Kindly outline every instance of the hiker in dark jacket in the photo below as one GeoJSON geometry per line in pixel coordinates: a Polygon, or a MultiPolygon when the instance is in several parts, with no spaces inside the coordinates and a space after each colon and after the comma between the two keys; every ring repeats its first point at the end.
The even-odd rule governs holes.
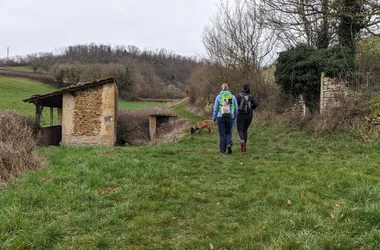
{"type": "Polygon", "coordinates": [[[253,119],[253,110],[257,107],[258,103],[256,97],[250,95],[250,89],[249,84],[244,84],[241,91],[236,97],[238,105],[237,128],[239,137],[241,144],[241,150],[242,152],[246,152],[246,144],[248,135],[247,131],[253,119]]]}

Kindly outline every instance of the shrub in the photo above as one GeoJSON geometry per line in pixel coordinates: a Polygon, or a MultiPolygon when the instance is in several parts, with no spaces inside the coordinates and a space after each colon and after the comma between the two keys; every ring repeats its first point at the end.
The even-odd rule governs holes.
{"type": "Polygon", "coordinates": [[[321,49],[317,50],[314,48],[305,44],[300,44],[295,47],[280,53],[276,66],[275,77],[277,83],[280,86],[284,93],[294,98],[302,94],[304,97],[307,107],[312,111],[317,109],[316,101],[318,100],[320,93],[320,81],[321,73],[324,72],[326,76],[343,78],[351,81],[352,83],[356,75],[352,73],[348,72],[348,68],[346,60],[347,48],[340,46],[336,46],[325,49],[321,49]]]}
{"type": "Polygon", "coordinates": [[[293,97],[294,98],[302,94],[304,96],[307,105],[312,111],[314,108],[315,99],[319,96],[319,84],[321,71],[318,66],[320,63],[319,58],[314,56],[316,50],[308,45],[301,44],[296,47],[280,53],[276,66],[275,77],[276,81],[280,86],[284,93],[293,97]]]}
{"type": "MultiPolygon", "coordinates": [[[[117,137],[117,145],[135,145],[148,144],[150,139],[149,130],[149,116],[152,114],[170,114],[170,112],[163,108],[145,108],[145,109],[134,111],[119,111],[118,114],[117,137]]],[[[162,130],[164,134],[165,130],[162,130]]]]}
{"type": "Polygon", "coordinates": [[[145,141],[149,140],[149,112],[145,110],[133,111],[118,111],[117,132],[117,145],[129,145],[138,144],[137,140],[145,141]]]}
{"type": "Polygon", "coordinates": [[[211,98],[211,94],[213,91],[212,87],[209,80],[210,78],[210,71],[209,67],[204,65],[200,65],[194,70],[190,76],[187,81],[187,90],[189,98],[189,104],[199,106],[197,107],[203,108],[206,104],[209,99],[210,102],[211,98]]]}
{"type": "Polygon", "coordinates": [[[314,116],[310,122],[307,127],[308,130],[319,134],[329,134],[338,133],[344,130],[352,128],[354,125],[358,127],[360,121],[365,122],[364,116],[368,113],[368,104],[364,97],[355,96],[346,96],[340,100],[341,104],[340,107],[331,108],[322,114],[324,115],[318,115],[314,116]]]}
{"type": "Polygon", "coordinates": [[[11,111],[0,110],[0,187],[4,185],[6,181],[13,177],[16,177],[28,170],[40,168],[44,166],[44,159],[39,154],[36,149],[36,139],[31,126],[32,123],[30,119],[11,111]]]}

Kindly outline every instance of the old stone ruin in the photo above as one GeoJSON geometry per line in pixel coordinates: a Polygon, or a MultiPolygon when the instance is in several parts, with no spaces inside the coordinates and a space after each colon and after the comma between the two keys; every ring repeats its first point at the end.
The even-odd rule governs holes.
{"type": "MultiPolygon", "coordinates": [[[[324,114],[329,111],[340,107],[343,105],[345,98],[347,98],[349,91],[347,87],[345,82],[335,78],[331,78],[326,76],[323,72],[321,75],[320,93],[319,104],[319,113],[324,114]]],[[[286,112],[292,115],[301,119],[305,118],[310,112],[306,106],[304,99],[302,95],[299,95],[294,104],[290,109],[286,110],[286,112]]]]}
{"type": "Polygon", "coordinates": [[[320,114],[324,114],[324,113],[329,111],[330,110],[341,107],[344,101],[347,97],[349,92],[347,86],[346,88],[346,83],[338,79],[334,78],[326,77],[323,72],[321,75],[320,98],[320,114]]]}

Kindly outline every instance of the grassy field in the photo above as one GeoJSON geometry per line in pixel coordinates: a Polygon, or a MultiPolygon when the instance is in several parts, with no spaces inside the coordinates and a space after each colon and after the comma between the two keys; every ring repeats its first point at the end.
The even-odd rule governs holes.
{"type": "Polygon", "coordinates": [[[211,245],[216,249],[378,249],[380,245],[380,197],[378,153],[380,149],[379,145],[363,145],[347,137],[328,139],[317,139],[302,133],[281,133],[266,127],[254,126],[250,133],[247,154],[240,153],[234,147],[234,154],[222,157],[218,154],[216,129],[211,134],[187,135],[176,143],[144,147],[118,147],[114,148],[92,147],[71,148],[67,147],[40,149],[49,161],[49,166],[36,172],[27,173],[21,180],[12,182],[0,195],[0,248],[13,249],[209,249],[211,245]]]}
{"type": "Polygon", "coordinates": [[[0,77],[0,109],[4,109],[15,110],[20,113],[26,115],[35,115],[35,107],[33,104],[25,103],[22,100],[30,97],[34,94],[43,94],[51,92],[57,90],[57,89],[51,86],[43,84],[33,81],[20,78],[0,77]]]}
{"type": "Polygon", "coordinates": [[[119,109],[124,110],[132,110],[132,111],[144,108],[157,107],[161,107],[165,105],[165,103],[153,102],[134,102],[120,101],[119,104],[119,109]]]}
{"type": "MultiPolygon", "coordinates": [[[[262,126],[255,122],[250,129],[247,152],[243,154],[234,146],[232,155],[219,156],[217,129],[213,127],[211,134],[205,133],[185,134],[178,142],[151,146],[131,147],[49,147],[40,149],[48,161],[48,166],[35,172],[26,173],[21,179],[12,181],[0,194],[0,249],[380,249],[380,171],[378,157],[380,146],[378,142],[364,144],[347,135],[316,137],[305,133],[262,126]]],[[[185,101],[172,108],[177,114],[194,122],[201,119],[185,110],[185,101]]],[[[233,141],[238,142],[235,132],[233,141]]]]}
{"type": "Polygon", "coordinates": [[[25,72],[32,73],[34,72],[31,66],[14,66],[10,68],[15,71],[25,72]]]}
{"type": "Polygon", "coordinates": [[[15,71],[21,72],[32,73],[34,72],[31,66],[14,66],[10,67],[0,67],[0,70],[15,71]]]}

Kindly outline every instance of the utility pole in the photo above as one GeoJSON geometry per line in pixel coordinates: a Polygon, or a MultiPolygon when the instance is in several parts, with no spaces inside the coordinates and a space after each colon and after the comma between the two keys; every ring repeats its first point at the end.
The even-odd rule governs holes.
{"type": "Polygon", "coordinates": [[[7,62],[9,62],[9,47],[7,47],[7,62]]]}

